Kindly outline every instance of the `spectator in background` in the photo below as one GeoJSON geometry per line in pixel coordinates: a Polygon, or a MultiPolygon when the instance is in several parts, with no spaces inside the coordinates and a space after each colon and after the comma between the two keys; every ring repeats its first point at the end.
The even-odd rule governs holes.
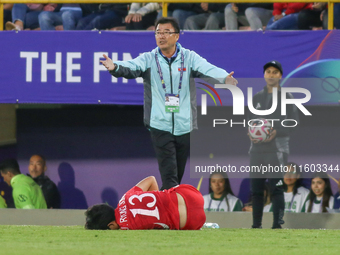
{"type": "Polygon", "coordinates": [[[305,30],[309,30],[313,28],[314,27],[321,27],[322,25],[321,14],[325,9],[327,5],[327,3],[314,3],[311,8],[312,9],[305,9],[300,11],[298,15],[298,29],[305,30]]]}
{"type": "Polygon", "coordinates": [[[288,172],[284,175],[284,183],[283,188],[284,188],[285,210],[287,212],[295,212],[297,213],[306,211],[304,209],[305,202],[308,200],[309,190],[302,186],[300,176],[300,167],[295,163],[291,162],[287,164],[289,168],[288,172]]]}
{"type": "Polygon", "coordinates": [[[227,174],[223,172],[220,169],[216,172],[211,174],[209,180],[209,194],[203,196],[204,200],[204,211],[223,211],[227,212],[238,211],[242,211],[243,204],[232,192],[229,180],[227,174]]]}
{"type": "Polygon", "coordinates": [[[46,200],[47,208],[52,209],[52,208],[56,209],[60,208],[60,195],[58,190],[57,187],[53,181],[51,181],[49,177],[45,175],[46,169],[47,171],[46,161],[44,157],[40,155],[34,155],[30,158],[28,170],[29,170],[29,176],[41,187],[45,200],[46,200]]]}
{"type": "Polygon", "coordinates": [[[3,4],[4,12],[4,17],[3,22],[4,26],[3,29],[6,30],[5,25],[7,22],[11,22],[12,20],[12,12],[13,4],[3,4]]]}
{"type": "Polygon", "coordinates": [[[273,6],[273,4],[248,4],[247,8],[245,10],[245,15],[248,22],[250,26],[251,30],[263,30],[263,29],[269,21],[272,16],[273,6]]]}
{"type": "Polygon", "coordinates": [[[76,30],[91,30],[96,29],[100,30],[112,28],[118,26],[122,26],[124,18],[127,14],[128,8],[128,4],[97,4],[91,6],[92,13],[80,19],[77,25],[76,30]]]}
{"type": "Polygon", "coordinates": [[[62,4],[60,11],[52,12],[48,11],[44,11],[40,13],[38,17],[41,30],[56,30],[56,28],[55,27],[63,25],[63,30],[75,30],[76,26],[78,22],[82,17],[82,9],[81,9],[79,4],[62,4]]]}
{"type": "Polygon", "coordinates": [[[248,3],[244,4],[238,4],[232,3],[227,5],[224,11],[225,20],[225,24],[226,30],[237,30],[239,27],[239,25],[246,26],[250,26],[252,30],[262,29],[264,25],[266,25],[272,16],[273,4],[259,4],[255,3],[251,4],[248,3]]]}
{"type": "Polygon", "coordinates": [[[18,209],[47,209],[46,203],[41,188],[29,177],[21,174],[20,169],[18,163],[15,159],[9,159],[1,162],[0,165],[0,169],[1,175],[4,179],[4,180],[8,185],[12,186],[13,190],[12,194],[13,196],[15,207],[18,209]]]}
{"type": "MultiPolygon", "coordinates": [[[[339,29],[340,29],[340,3],[334,3],[334,28],[339,29]]],[[[323,29],[328,29],[328,9],[325,9],[321,15],[322,25],[323,23],[323,29]]]]}
{"type": "Polygon", "coordinates": [[[327,174],[323,172],[319,172],[321,173],[315,173],[312,179],[312,182],[310,191],[309,196],[309,200],[306,201],[305,208],[305,212],[314,213],[322,213],[327,212],[327,208],[333,209],[334,203],[334,199],[331,187],[329,178],[327,174]]]}
{"type": "Polygon", "coordinates": [[[239,24],[243,26],[249,26],[249,24],[247,20],[246,19],[244,12],[239,11],[239,7],[244,6],[244,4],[240,4],[236,5],[235,3],[231,3],[226,6],[224,11],[225,21],[225,26],[226,30],[238,30],[239,26],[239,24]]]}
{"type": "Polygon", "coordinates": [[[223,15],[224,9],[226,4],[203,3],[202,3],[200,5],[201,8],[204,13],[193,15],[187,18],[184,25],[184,29],[187,30],[202,30],[200,29],[209,30],[217,30],[221,29],[224,25],[224,13],[223,15]]]}
{"type": "Polygon", "coordinates": [[[145,4],[137,3],[132,3],[128,14],[125,18],[126,28],[126,30],[144,30],[154,25],[155,21],[157,17],[158,13],[157,11],[161,8],[159,4],[157,3],[149,3],[145,4]]]}
{"type": "Polygon", "coordinates": [[[270,20],[267,25],[266,30],[297,30],[298,28],[298,20],[299,12],[302,10],[307,9],[311,9],[313,4],[309,3],[274,3],[273,17],[270,20]]]}
{"type": "Polygon", "coordinates": [[[0,194],[0,208],[7,208],[7,205],[5,200],[0,194]]]}
{"type": "MultiPolygon", "coordinates": [[[[203,12],[202,8],[201,8],[200,4],[169,4],[168,6],[168,10],[167,17],[172,17],[178,21],[180,29],[184,29],[184,25],[187,18],[193,15],[195,15],[203,12]]],[[[162,16],[162,10],[158,12],[157,20],[161,18],[162,16]]]]}
{"type": "Polygon", "coordinates": [[[30,29],[32,30],[38,28],[39,28],[39,22],[38,18],[39,14],[43,11],[48,11],[52,12],[56,10],[57,4],[45,4],[47,5],[39,4],[14,4],[13,8],[12,9],[12,21],[14,22],[7,22],[5,26],[6,26],[6,30],[14,30],[18,31],[26,29],[30,29]]]}
{"type": "Polygon", "coordinates": [[[340,209],[340,179],[338,182],[338,190],[339,190],[334,196],[334,207],[332,208],[336,209],[340,209]]]}

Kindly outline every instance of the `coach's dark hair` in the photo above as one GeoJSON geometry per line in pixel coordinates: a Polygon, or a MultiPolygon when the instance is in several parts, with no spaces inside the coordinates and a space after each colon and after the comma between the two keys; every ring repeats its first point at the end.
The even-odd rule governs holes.
{"type": "Polygon", "coordinates": [[[106,204],[98,204],[89,208],[85,213],[86,218],[85,229],[98,230],[105,230],[110,229],[108,225],[111,222],[115,220],[115,209],[112,207],[106,204]]]}
{"type": "MultiPolygon", "coordinates": [[[[321,173],[316,173],[313,175],[312,180],[315,178],[321,178],[325,183],[325,188],[323,193],[322,204],[322,212],[327,212],[326,206],[327,207],[329,207],[329,202],[330,198],[333,194],[332,189],[331,191],[331,186],[329,178],[327,174],[323,172],[319,172],[321,173]]],[[[314,200],[316,199],[316,196],[312,190],[312,188],[310,188],[309,199],[309,205],[307,211],[307,212],[311,212],[314,200]]]]}
{"type": "Polygon", "coordinates": [[[173,27],[175,31],[175,32],[179,33],[180,32],[180,28],[177,20],[171,17],[163,17],[159,19],[155,22],[155,29],[157,29],[158,24],[166,24],[170,23],[173,27]]]}
{"type": "Polygon", "coordinates": [[[7,160],[3,160],[0,164],[0,171],[4,173],[10,172],[15,175],[21,174],[20,170],[19,165],[16,159],[5,159],[7,160]]]}
{"type": "Polygon", "coordinates": [[[216,172],[210,174],[209,181],[209,193],[211,193],[213,192],[211,188],[211,180],[214,174],[220,174],[225,181],[224,188],[223,196],[225,196],[227,205],[228,207],[229,212],[231,208],[230,209],[229,202],[227,196],[229,194],[234,195],[234,194],[231,188],[229,179],[227,173],[223,172],[220,167],[218,168],[217,168],[216,172]]]}
{"type": "MultiPolygon", "coordinates": [[[[303,186],[302,183],[302,179],[300,178],[298,178],[294,184],[293,191],[293,195],[296,195],[297,193],[298,188],[302,186],[303,186]]],[[[297,164],[293,162],[289,162],[288,164],[287,162],[287,167],[291,167],[291,168],[295,169],[296,173],[297,174],[301,173],[300,168],[297,164]]],[[[286,192],[287,190],[287,186],[283,181],[283,188],[286,192]]]]}

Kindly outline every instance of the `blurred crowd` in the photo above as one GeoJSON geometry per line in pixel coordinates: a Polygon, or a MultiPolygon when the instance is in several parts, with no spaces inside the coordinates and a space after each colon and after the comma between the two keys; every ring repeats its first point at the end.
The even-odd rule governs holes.
{"type": "MultiPolygon", "coordinates": [[[[244,3],[240,4],[232,3],[204,3],[182,4],[169,4],[167,16],[176,18],[182,30],[319,30],[328,28],[328,3],[317,3],[244,3]]],[[[133,3],[129,4],[4,4],[4,30],[11,30],[126,30],[154,30],[155,21],[162,16],[162,4],[156,3],[133,3]]],[[[340,28],[340,3],[334,3],[334,28],[340,28]]]]}

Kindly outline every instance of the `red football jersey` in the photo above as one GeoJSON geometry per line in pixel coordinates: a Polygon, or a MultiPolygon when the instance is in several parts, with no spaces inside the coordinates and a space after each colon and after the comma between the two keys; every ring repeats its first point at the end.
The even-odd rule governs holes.
{"type": "Polygon", "coordinates": [[[162,191],[151,191],[143,192],[141,188],[135,186],[124,194],[115,210],[116,221],[121,230],[154,229],[179,229],[179,222],[178,201],[176,193],[173,188],[162,191]]]}

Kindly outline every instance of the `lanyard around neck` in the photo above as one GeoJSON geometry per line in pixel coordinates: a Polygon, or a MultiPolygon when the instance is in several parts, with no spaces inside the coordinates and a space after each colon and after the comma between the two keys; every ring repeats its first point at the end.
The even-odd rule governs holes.
{"type": "MultiPolygon", "coordinates": [[[[159,75],[161,80],[162,86],[165,92],[166,92],[166,88],[164,79],[162,71],[160,65],[158,57],[158,53],[156,50],[155,57],[155,58],[158,70],[159,75]]],[[[179,93],[181,89],[183,76],[184,68],[184,55],[182,51],[181,52],[181,63],[180,78],[179,82],[178,93],[179,93]]],[[[170,78],[171,80],[171,77],[170,78]]]]}
{"type": "Polygon", "coordinates": [[[291,211],[291,210],[295,196],[296,195],[293,195],[289,206],[289,211],[291,211]]]}
{"type": "MultiPolygon", "coordinates": [[[[213,200],[211,197],[209,204],[208,211],[210,211],[211,205],[213,200]]],[[[224,199],[221,199],[219,204],[218,205],[217,210],[215,211],[219,211],[220,206],[222,202],[224,199]]],[[[226,198],[227,200],[227,195],[226,198]]],[[[228,210],[229,212],[229,207],[228,210]]]]}

